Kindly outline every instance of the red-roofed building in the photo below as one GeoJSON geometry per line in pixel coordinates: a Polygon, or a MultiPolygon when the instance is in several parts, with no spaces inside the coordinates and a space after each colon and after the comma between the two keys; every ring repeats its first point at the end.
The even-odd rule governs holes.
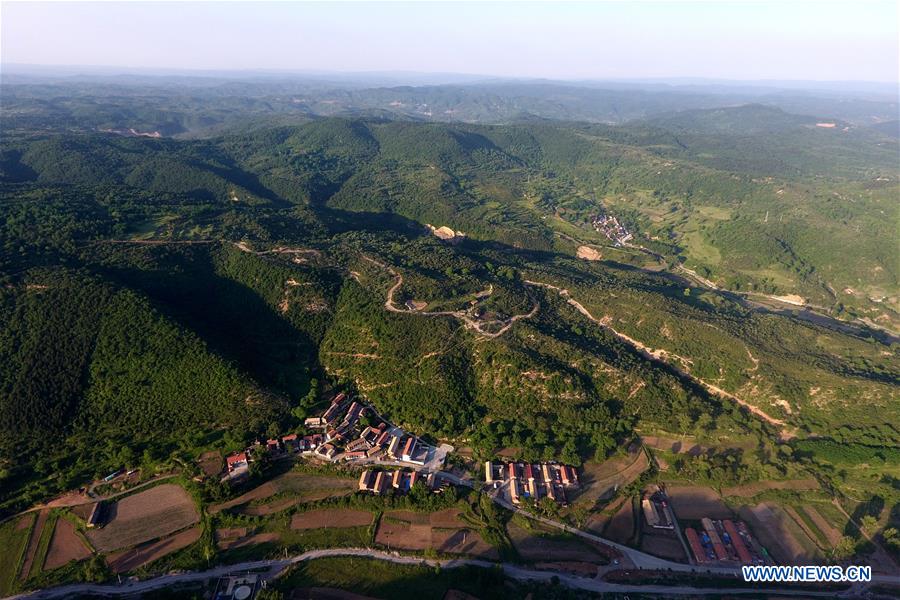
{"type": "Polygon", "coordinates": [[[242,452],[226,457],[226,464],[229,472],[233,472],[237,469],[248,466],[248,461],[247,456],[245,452],[242,452]]]}
{"type": "Polygon", "coordinates": [[[403,450],[401,458],[404,461],[411,461],[416,445],[416,438],[412,436],[408,438],[403,450]]]}

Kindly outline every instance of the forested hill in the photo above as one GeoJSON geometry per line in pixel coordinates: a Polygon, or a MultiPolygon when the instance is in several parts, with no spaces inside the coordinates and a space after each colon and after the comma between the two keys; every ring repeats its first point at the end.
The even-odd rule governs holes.
{"type": "Polygon", "coordinates": [[[158,460],[212,443],[235,448],[257,436],[295,429],[323,385],[340,384],[366,394],[388,417],[417,432],[466,440],[485,452],[514,447],[522,456],[556,458],[575,463],[611,452],[639,428],[680,434],[703,431],[716,440],[758,435],[759,453],[744,457],[739,477],[761,477],[780,468],[776,440],[826,436],[842,444],[899,445],[895,421],[899,370],[895,350],[858,325],[847,333],[770,311],[754,310],[746,294],[800,294],[834,317],[896,327],[897,257],[883,243],[895,226],[897,185],[888,138],[870,130],[827,128],[777,115],[775,125],[743,129],[742,145],[772,140],[764,162],[742,164],[720,114],[691,115],[685,127],[661,122],[616,127],[571,123],[492,126],[329,118],[194,141],[124,137],[116,134],[23,132],[5,137],[0,158],[0,299],[0,428],[4,506],[19,505],[126,463],[158,460]],[[635,235],[632,245],[618,247],[592,225],[600,214],[615,214],[635,235]],[[730,294],[686,282],[683,269],[694,271],[730,294]],[[425,224],[464,233],[445,243],[431,234],[425,224]]]}

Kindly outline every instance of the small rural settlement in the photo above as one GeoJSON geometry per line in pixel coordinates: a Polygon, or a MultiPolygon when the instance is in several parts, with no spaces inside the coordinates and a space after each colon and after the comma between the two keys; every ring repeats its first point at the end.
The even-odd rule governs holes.
{"type": "MultiPolygon", "coordinates": [[[[668,462],[701,451],[689,441],[650,436],[637,439],[625,451],[603,462],[578,466],[516,458],[514,448],[479,463],[470,449],[407,431],[381,416],[365,398],[341,391],[322,401],[320,411],[304,419],[302,427],[225,454],[211,449],[182,471],[146,473],[130,464],[94,482],[0,524],[14,561],[4,560],[4,576],[18,583],[66,580],[87,565],[125,585],[195,566],[199,554],[214,555],[219,563],[234,564],[323,549],[371,553],[387,551],[427,559],[461,557],[516,563],[538,570],[627,583],[637,573],[670,571],[678,578],[734,576],[741,565],[801,564],[827,561],[829,544],[838,544],[850,520],[831,504],[816,499],[818,484],[813,480],[760,483],[724,489],[665,480],[668,462]],[[197,491],[200,486],[215,486],[220,499],[210,501],[197,491]]],[[[275,576],[232,572],[205,581],[210,598],[248,600],[261,593],[275,576]]]]}

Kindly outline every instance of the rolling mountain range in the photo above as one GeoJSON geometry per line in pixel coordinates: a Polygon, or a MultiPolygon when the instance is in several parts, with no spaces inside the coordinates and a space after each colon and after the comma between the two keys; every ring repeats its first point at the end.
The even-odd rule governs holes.
{"type": "MultiPolygon", "coordinates": [[[[724,447],[737,438],[754,440],[741,454],[735,478],[764,477],[793,461],[816,460],[817,439],[858,447],[900,447],[897,355],[898,297],[896,138],[848,119],[798,116],[761,104],[663,113],[623,125],[536,121],[491,125],[305,115],[295,124],[249,121],[215,137],[185,140],[104,133],[92,114],[67,131],[33,129],[16,103],[4,108],[5,137],[0,158],[0,303],[0,430],[4,508],[21,505],[123,463],[123,453],[151,458],[202,444],[204,433],[221,430],[247,439],[296,421],[304,398],[327,383],[355,387],[393,421],[421,433],[573,463],[606,455],[637,432],[703,433],[724,447]],[[623,244],[596,225],[600,215],[613,215],[633,237],[623,244]],[[450,228],[452,239],[440,239],[426,226],[450,228]]],[[[878,484],[827,472],[822,475],[851,488],[878,484]]]]}

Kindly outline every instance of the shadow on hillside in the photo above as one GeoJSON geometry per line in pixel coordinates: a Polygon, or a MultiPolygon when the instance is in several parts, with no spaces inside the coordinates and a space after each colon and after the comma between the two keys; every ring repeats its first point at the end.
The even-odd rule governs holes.
{"type": "Polygon", "coordinates": [[[320,371],[315,341],[305,332],[301,331],[269,305],[256,291],[238,282],[216,274],[208,249],[192,248],[169,251],[164,260],[140,267],[122,266],[108,266],[102,269],[104,274],[124,286],[134,288],[148,296],[159,311],[202,339],[212,351],[233,362],[262,386],[277,390],[290,398],[298,398],[307,392],[310,375],[320,371]]]}

